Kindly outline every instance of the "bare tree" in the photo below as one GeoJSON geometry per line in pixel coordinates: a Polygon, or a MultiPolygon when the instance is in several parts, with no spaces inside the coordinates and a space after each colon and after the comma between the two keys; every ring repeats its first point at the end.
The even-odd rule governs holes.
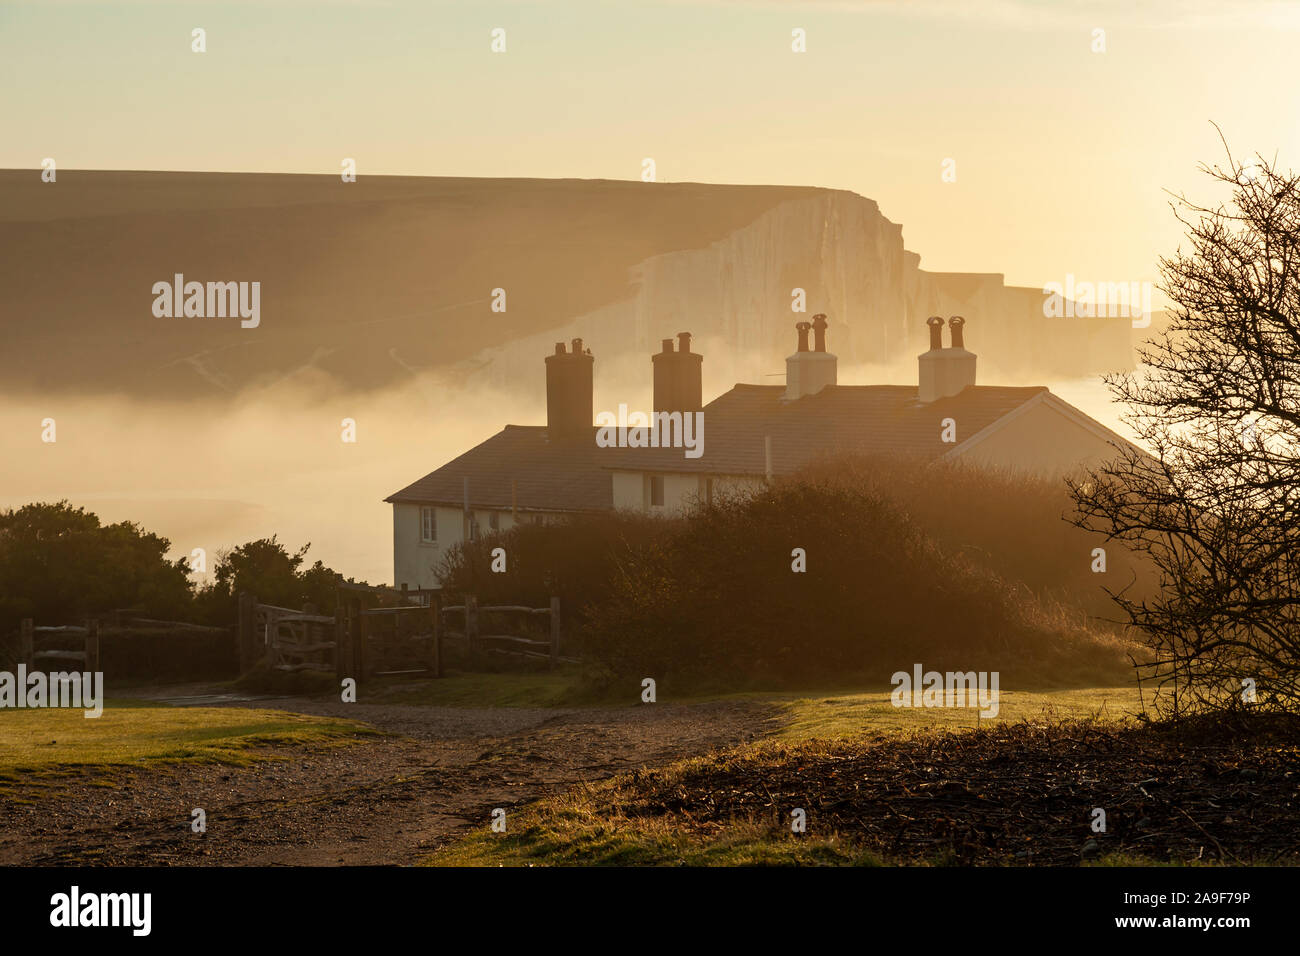
{"type": "Polygon", "coordinates": [[[1161,288],[1173,305],[1171,325],[1141,348],[1138,371],[1106,377],[1113,394],[1129,407],[1125,417],[1151,455],[1131,451],[1070,485],[1077,507],[1074,523],[1107,535],[1148,556],[1160,574],[1158,596],[1132,600],[1121,591],[1112,595],[1149,647],[1152,654],[1137,663],[1144,685],[1155,688],[1157,712],[1175,716],[1209,708],[1226,709],[1246,705],[1287,712],[1300,710],[1300,347],[1300,177],[1261,158],[1238,164],[1225,144],[1226,166],[1201,166],[1202,171],[1232,196],[1217,206],[1198,206],[1179,193],[1172,204],[1192,246],[1160,261],[1161,288]]]}

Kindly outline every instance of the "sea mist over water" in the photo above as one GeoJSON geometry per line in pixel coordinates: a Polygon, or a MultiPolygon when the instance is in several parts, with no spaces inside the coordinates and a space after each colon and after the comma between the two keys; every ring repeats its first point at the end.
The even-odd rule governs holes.
{"type": "MultiPolygon", "coordinates": [[[[206,548],[210,571],[219,550],[275,534],[291,551],[310,541],[307,563],[318,559],[344,574],[375,583],[392,583],[391,508],[383,499],[496,433],[504,424],[543,425],[546,418],[544,356],[537,355],[534,375],[501,388],[431,373],[404,374],[381,391],[347,393],[326,375],[311,368],[269,387],[248,388],[223,402],[147,401],[117,396],[7,396],[0,404],[0,452],[5,463],[0,478],[0,508],[64,499],[98,514],[105,524],[128,519],[170,539],[173,557],[188,556],[193,548],[206,548]],[[41,421],[55,418],[57,442],[41,442],[41,421]],[[356,420],[356,444],[341,441],[344,418],[356,420]]],[[[652,398],[650,356],[630,353],[604,358],[596,347],[594,410],[650,409],[652,398]]],[[[735,352],[707,339],[692,346],[704,354],[705,402],[739,382],[782,386],[785,356],[735,352]]],[[[1057,395],[1127,436],[1099,377],[1058,382],[981,380],[981,384],[1049,385],[1057,395]]],[[[889,365],[839,365],[839,384],[915,384],[915,361],[889,365]]]]}
{"type": "Polygon", "coordinates": [[[344,574],[375,582],[392,583],[391,508],[382,499],[495,432],[504,423],[544,424],[544,402],[476,389],[434,389],[431,383],[409,380],[382,392],[341,396],[312,385],[297,384],[246,392],[221,408],[199,403],[142,402],[119,397],[7,398],[0,407],[5,465],[0,487],[0,507],[64,499],[97,513],[105,523],[131,519],[170,539],[174,558],[205,547],[211,570],[218,550],[274,534],[292,551],[310,540],[309,562],[319,559],[344,574]],[[57,420],[57,443],[42,444],[40,422],[47,417],[57,420]],[[343,418],[356,420],[356,444],[341,441],[343,418]]]}

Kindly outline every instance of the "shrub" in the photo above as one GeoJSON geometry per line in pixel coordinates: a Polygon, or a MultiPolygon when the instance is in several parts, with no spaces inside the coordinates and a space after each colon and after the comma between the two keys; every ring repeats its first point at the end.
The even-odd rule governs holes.
{"type": "Polygon", "coordinates": [[[648,546],[614,557],[616,572],[610,597],[587,608],[585,644],[590,654],[617,674],[680,678],[684,683],[824,679],[841,675],[869,676],[884,684],[894,672],[920,662],[928,669],[995,670],[1023,679],[1042,679],[1084,669],[1113,676],[1123,671],[1118,643],[1088,634],[1042,606],[1027,588],[1006,582],[989,567],[947,550],[878,489],[802,479],[779,483],[750,496],[722,497],[688,521],[676,523],[648,546]],[[808,571],[792,572],[792,549],[805,549],[808,571]]]}

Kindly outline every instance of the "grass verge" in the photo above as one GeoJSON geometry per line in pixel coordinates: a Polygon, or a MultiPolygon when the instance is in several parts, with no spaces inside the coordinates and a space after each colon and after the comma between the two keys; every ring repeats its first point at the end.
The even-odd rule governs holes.
{"type": "Polygon", "coordinates": [[[277,756],[265,751],[280,747],[342,745],[379,732],[357,722],[261,709],[167,707],[132,701],[109,701],[100,718],[87,719],[81,710],[60,709],[0,710],[0,788],[91,767],[147,765],[153,763],[216,763],[240,765],[277,756]]]}
{"type": "Polygon", "coordinates": [[[998,711],[995,717],[983,717],[976,708],[897,708],[892,705],[889,692],[824,696],[803,696],[781,703],[786,720],[775,736],[786,742],[856,739],[943,730],[975,729],[1002,723],[1044,719],[1049,720],[1093,718],[1104,720],[1119,720],[1141,711],[1141,701],[1136,687],[1117,686],[1069,690],[1033,691],[1003,691],[998,696],[998,711]]]}
{"type": "Polygon", "coordinates": [[[677,827],[671,817],[652,818],[627,814],[625,777],[594,784],[579,785],[564,794],[507,815],[507,833],[492,833],[486,826],[424,861],[426,865],[445,867],[484,866],[694,866],[883,865],[879,856],[836,837],[796,837],[753,822],[733,822],[701,834],[677,827]]]}

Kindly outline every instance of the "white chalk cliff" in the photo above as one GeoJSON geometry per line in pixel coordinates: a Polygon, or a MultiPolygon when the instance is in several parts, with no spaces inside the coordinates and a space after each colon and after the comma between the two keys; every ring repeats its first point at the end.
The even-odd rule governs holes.
{"type": "Polygon", "coordinates": [[[1042,289],[1006,287],[1000,274],[929,273],[920,269],[920,256],[903,249],[902,227],[883,217],[876,202],[847,191],[828,191],[778,204],[747,225],[702,248],[680,250],[648,258],[631,270],[632,295],[553,328],[479,353],[460,368],[470,379],[492,384],[531,386],[540,372],[540,360],[558,342],[580,337],[598,358],[597,367],[631,358],[644,363],[662,339],[689,330],[706,356],[706,379],[779,383],[779,379],[756,377],[777,370],[794,345],[793,324],[821,311],[830,317],[829,343],[843,363],[909,366],[915,355],[929,347],[925,318],[932,314],[966,316],[966,345],[980,355],[980,380],[1032,384],[1131,367],[1130,321],[1122,318],[1066,319],[1044,317],[1042,289]],[[792,289],[805,290],[807,314],[792,313],[792,289]]]}

